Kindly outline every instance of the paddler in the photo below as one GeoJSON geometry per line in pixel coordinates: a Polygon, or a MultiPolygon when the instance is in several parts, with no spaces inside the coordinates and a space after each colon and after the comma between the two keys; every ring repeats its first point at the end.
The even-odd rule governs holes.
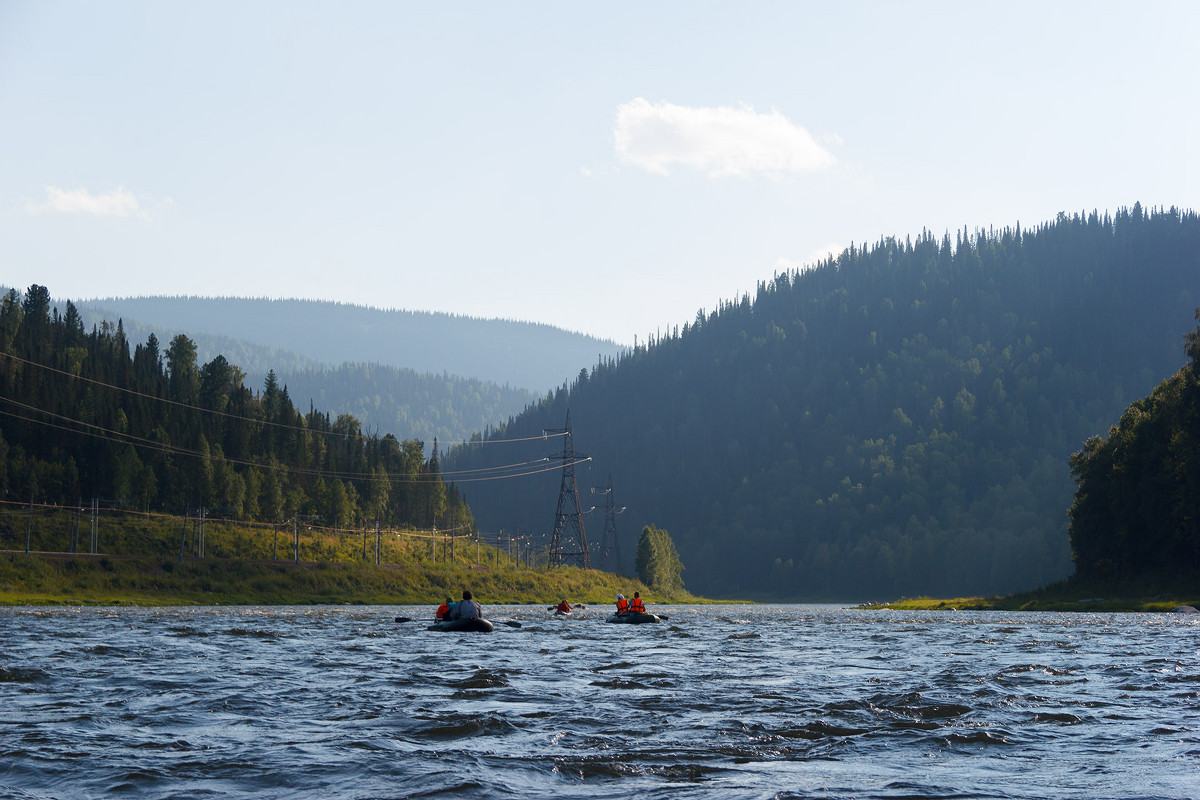
{"type": "Polygon", "coordinates": [[[634,597],[630,603],[628,609],[630,612],[637,613],[646,614],[645,606],[643,601],[640,597],[640,593],[635,591],[634,597]]]}
{"type": "Polygon", "coordinates": [[[618,593],[616,596],[616,613],[619,615],[625,615],[630,609],[630,603],[625,598],[623,594],[618,593]]]}
{"type": "Polygon", "coordinates": [[[443,620],[450,611],[450,610],[453,605],[452,599],[448,596],[445,601],[437,609],[435,613],[435,620],[439,621],[443,620]]]}
{"type": "Polygon", "coordinates": [[[447,619],[475,619],[483,617],[481,605],[473,599],[472,591],[463,589],[462,600],[455,604],[453,610],[447,615],[447,619]]]}
{"type": "Polygon", "coordinates": [[[570,604],[563,598],[556,608],[556,612],[564,614],[572,613],[571,612],[572,609],[570,604]]]}

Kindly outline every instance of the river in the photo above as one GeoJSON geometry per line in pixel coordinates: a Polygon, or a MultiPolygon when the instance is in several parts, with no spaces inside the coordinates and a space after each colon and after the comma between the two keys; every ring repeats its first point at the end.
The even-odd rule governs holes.
{"type": "Polygon", "coordinates": [[[544,607],[484,606],[497,631],[489,634],[430,633],[421,622],[396,623],[396,616],[428,617],[433,607],[0,608],[0,796],[8,798],[713,798],[1196,798],[1200,788],[1200,615],[869,611],[830,606],[650,606],[669,618],[658,625],[605,625],[606,609],[587,609],[578,619],[552,620],[544,607]]]}

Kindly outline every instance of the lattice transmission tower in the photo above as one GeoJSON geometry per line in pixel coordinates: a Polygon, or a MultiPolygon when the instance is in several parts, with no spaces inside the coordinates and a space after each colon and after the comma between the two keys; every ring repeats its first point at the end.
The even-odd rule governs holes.
{"type": "MultiPolygon", "coordinates": [[[[618,536],[616,528],[616,515],[625,511],[626,507],[616,508],[613,492],[611,472],[608,478],[608,486],[601,491],[605,498],[605,525],[600,547],[600,564],[605,565],[612,564],[614,574],[623,575],[622,563],[618,536]]],[[[596,494],[596,487],[592,487],[592,492],[596,494]]]]}
{"type": "Polygon", "coordinates": [[[579,461],[589,460],[588,456],[574,450],[570,412],[568,409],[565,429],[545,429],[543,433],[565,434],[562,455],[549,458],[561,458],[563,464],[561,482],[554,527],[548,557],[549,564],[553,566],[569,565],[590,568],[590,557],[574,468],[579,461]]]}

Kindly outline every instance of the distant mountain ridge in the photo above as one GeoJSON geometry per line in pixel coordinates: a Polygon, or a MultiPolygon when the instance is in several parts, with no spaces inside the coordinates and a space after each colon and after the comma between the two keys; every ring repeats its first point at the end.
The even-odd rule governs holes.
{"type": "Polygon", "coordinates": [[[461,441],[503,421],[537,400],[544,390],[563,385],[596,360],[621,351],[616,344],[545,325],[420,312],[390,311],[323,301],[177,297],[143,297],[74,301],[87,328],[120,321],[130,342],[138,345],[153,332],[164,347],[179,332],[194,340],[200,364],[221,355],[244,372],[247,387],[260,391],[270,369],[300,405],[311,403],[334,414],[351,413],[368,430],[424,441],[461,441]]]}
{"type": "Polygon", "coordinates": [[[498,319],[484,319],[443,313],[391,310],[320,300],[219,297],[149,296],[74,301],[82,314],[99,313],[111,319],[115,316],[157,329],[188,333],[193,338],[204,333],[256,343],[296,354],[306,367],[352,363],[373,363],[411,369],[418,373],[448,374],[522,388],[540,393],[571,381],[581,369],[620,352],[624,348],[612,342],[542,324],[498,319]]]}

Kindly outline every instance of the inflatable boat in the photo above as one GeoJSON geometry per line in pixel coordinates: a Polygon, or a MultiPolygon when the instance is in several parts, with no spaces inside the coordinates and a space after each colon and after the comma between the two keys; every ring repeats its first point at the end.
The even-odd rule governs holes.
{"type": "Polygon", "coordinates": [[[464,619],[446,620],[436,622],[428,627],[428,631],[451,632],[491,632],[495,629],[493,623],[483,618],[468,618],[464,619]]]}
{"type": "Polygon", "coordinates": [[[655,623],[660,622],[660,617],[654,614],[635,612],[630,612],[623,614],[618,614],[614,613],[607,618],[606,622],[611,623],[632,624],[655,623]]]}

